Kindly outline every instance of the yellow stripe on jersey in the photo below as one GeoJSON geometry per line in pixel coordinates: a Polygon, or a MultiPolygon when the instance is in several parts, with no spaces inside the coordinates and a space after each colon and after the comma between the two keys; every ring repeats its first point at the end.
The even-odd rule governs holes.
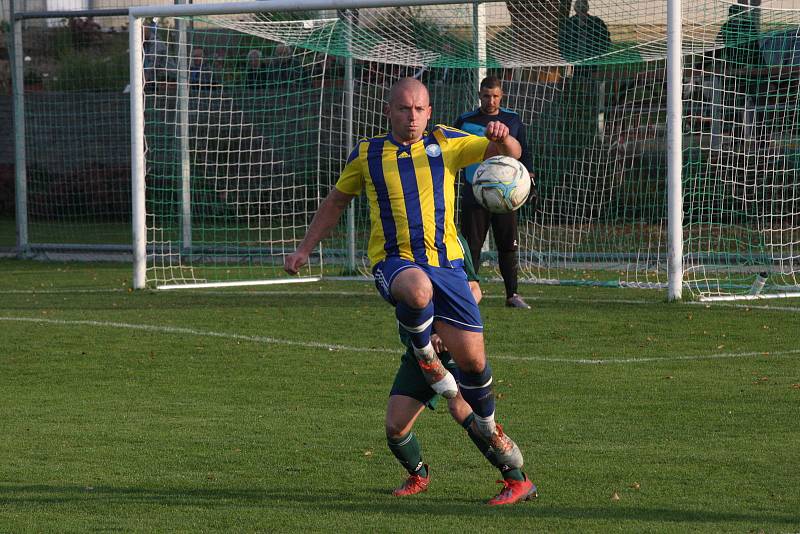
{"type": "Polygon", "coordinates": [[[357,195],[364,189],[369,203],[371,227],[368,254],[373,265],[389,256],[397,256],[414,262],[436,266],[451,267],[451,261],[463,258],[454,221],[455,209],[455,180],[459,169],[482,160],[489,140],[456,129],[438,125],[431,132],[412,145],[400,145],[388,134],[361,141],[351,154],[336,185],[337,189],[346,194],[357,195]]]}

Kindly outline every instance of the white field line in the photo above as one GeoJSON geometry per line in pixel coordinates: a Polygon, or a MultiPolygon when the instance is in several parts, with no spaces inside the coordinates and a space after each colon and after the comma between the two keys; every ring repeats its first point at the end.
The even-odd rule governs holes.
{"type": "Polygon", "coordinates": [[[37,324],[49,324],[63,326],[92,326],[134,330],[201,337],[213,337],[267,344],[276,344],[294,346],[299,346],[307,348],[320,348],[332,351],[342,350],[347,351],[398,353],[398,350],[374,348],[363,348],[307,341],[298,341],[281,339],[262,336],[256,336],[200,330],[189,328],[115,322],[86,320],[65,320],[22,317],[16,317],[0,316],[0,322],[27,322],[37,324]]]}
{"type": "MultiPolygon", "coordinates": [[[[64,326],[88,326],[125,329],[200,337],[211,337],[266,344],[296,346],[307,348],[317,348],[333,351],[397,354],[401,353],[401,347],[392,348],[358,347],[309,341],[299,341],[259,336],[201,330],[190,328],[89,320],[66,320],[23,317],[0,316],[0,322],[23,322],[64,326]]],[[[715,353],[704,355],[667,355],[660,357],[605,359],[576,359],[530,356],[492,354],[489,358],[506,360],[593,365],[620,364],[631,364],[657,362],[696,361],[726,359],[788,356],[792,357],[800,355],[800,349],[795,350],[730,353],[715,353]]]]}
{"type": "Polygon", "coordinates": [[[104,293],[123,293],[127,292],[127,289],[121,288],[120,289],[106,288],[103,289],[99,288],[97,289],[46,289],[24,290],[0,290],[0,294],[28,294],[32,295],[41,294],[81,294],[104,293]]]}

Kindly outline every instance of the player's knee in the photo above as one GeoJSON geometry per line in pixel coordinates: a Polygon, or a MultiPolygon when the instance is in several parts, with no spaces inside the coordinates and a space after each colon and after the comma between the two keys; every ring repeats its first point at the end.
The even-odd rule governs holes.
{"type": "Polygon", "coordinates": [[[391,291],[392,295],[398,302],[402,302],[411,308],[420,309],[425,308],[430,302],[433,297],[433,286],[425,273],[418,269],[407,269],[399,275],[392,284],[391,291]]]}
{"type": "Polygon", "coordinates": [[[422,286],[424,287],[415,287],[407,288],[399,300],[403,301],[409,307],[417,309],[424,309],[430,302],[433,295],[432,288],[422,286]]]}
{"type": "Polygon", "coordinates": [[[489,379],[491,376],[491,369],[488,363],[485,358],[478,358],[468,359],[465,361],[459,361],[459,368],[464,376],[465,379],[467,376],[474,377],[479,377],[488,372],[489,379]]]}
{"type": "MultiPolygon", "coordinates": [[[[515,240],[511,243],[506,245],[507,246],[502,246],[498,245],[497,248],[498,255],[516,253],[519,249],[517,240],[515,240]]],[[[515,259],[517,258],[512,258],[515,259]]]]}
{"type": "Polygon", "coordinates": [[[385,430],[387,439],[392,440],[396,440],[402,437],[407,434],[410,429],[406,429],[406,425],[405,425],[399,421],[389,420],[387,418],[385,425],[385,430]]]}

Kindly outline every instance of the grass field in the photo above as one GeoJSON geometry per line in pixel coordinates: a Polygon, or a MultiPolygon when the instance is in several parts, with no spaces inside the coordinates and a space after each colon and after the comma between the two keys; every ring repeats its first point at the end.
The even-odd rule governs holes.
{"type": "Polygon", "coordinates": [[[387,394],[400,354],[393,313],[367,282],[329,282],[282,287],[174,292],[130,292],[130,266],[40,263],[0,260],[0,532],[207,532],[753,532],[800,533],[800,302],[790,300],[718,305],[664,303],[663,292],[573,287],[522,287],[534,308],[528,312],[503,308],[500,285],[488,283],[482,309],[498,398],[498,418],[526,453],[527,470],[539,487],[540,499],[505,509],[489,509],[484,502],[498,491],[497,475],[443,410],[423,414],[416,428],[433,475],[429,492],[403,501],[388,494],[404,475],[385,445],[383,418],[387,394]]]}

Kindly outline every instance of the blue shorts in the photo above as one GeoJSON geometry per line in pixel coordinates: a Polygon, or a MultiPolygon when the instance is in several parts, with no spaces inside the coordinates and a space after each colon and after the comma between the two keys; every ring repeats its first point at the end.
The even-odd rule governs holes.
{"type": "Polygon", "coordinates": [[[428,277],[433,287],[434,320],[441,320],[459,329],[475,332],[482,332],[483,327],[479,309],[472,295],[461,260],[452,262],[453,268],[436,267],[420,264],[396,257],[390,257],[377,263],[373,268],[373,274],[378,291],[385,300],[394,306],[396,302],[390,293],[389,289],[395,277],[405,269],[414,268],[422,270],[428,277]]]}

